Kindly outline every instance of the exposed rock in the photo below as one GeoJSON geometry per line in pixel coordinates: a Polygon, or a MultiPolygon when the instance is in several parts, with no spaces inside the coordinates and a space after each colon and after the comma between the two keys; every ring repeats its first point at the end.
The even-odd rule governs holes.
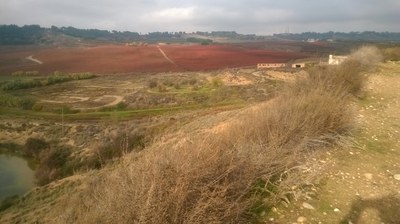
{"type": "Polygon", "coordinates": [[[364,175],[368,180],[372,180],[373,176],[373,174],[369,173],[365,173],[364,175]]]}
{"type": "Polygon", "coordinates": [[[307,218],[301,216],[297,218],[297,223],[301,224],[306,222],[307,220],[307,218]]]}
{"type": "Polygon", "coordinates": [[[307,209],[314,210],[315,208],[311,205],[309,203],[304,202],[302,203],[302,207],[303,207],[307,209]]]}
{"type": "Polygon", "coordinates": [[[336,209],[335,207],[334,212],[340,212],[340,211],[337,207],[336,209]]]}

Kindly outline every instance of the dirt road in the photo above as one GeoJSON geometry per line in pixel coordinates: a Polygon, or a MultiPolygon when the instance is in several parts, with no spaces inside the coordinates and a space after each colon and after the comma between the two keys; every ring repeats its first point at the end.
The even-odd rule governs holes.
{"type": "Polygon", "coordinates": [[[276,208],[266,219],[268,223],[357,223],[361,224],[400,223],[400,90],[400,63],[384,63],[378,71],[370,75],[366,90],[367,94],[365,98],[356,101],[357,115],[360,129],[356,136],[357,147],[347,149],[329,153],[321,160],[321,164],[327,164],[327,170],[320,182],[308,189],[307,196],[295,201],[287,208],[276,208]]]}
{"type": "Polygon", "coordinates": [[[29,55],[31,56],[26,57],[26,59],[34,62],[38,64],[43,64],[43,62],[37,59],[33,58],[33,55],[29,55]]]}
{"type": "Polygon", "coordinates": [[[171,60],[161,48],[160,46],[157,46],[158,49],[165,59],[171,63],[171,64],[176,65],[174,61],[171,60]]]}

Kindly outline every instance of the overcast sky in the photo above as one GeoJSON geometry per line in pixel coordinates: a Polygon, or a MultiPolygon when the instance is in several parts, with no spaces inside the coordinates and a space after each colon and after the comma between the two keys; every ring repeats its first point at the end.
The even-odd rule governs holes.
{"type": "Polygon", "coordinates": [[[231,31],[247,34],[263,34],[282,33],[288,31],[292,33],[311,31],[321,32],[332,31],[383,31],[400,32],[400,0],[264,0],[0,0],[0,24],[14,24],[18,25],[33,24],[38,24],[45,27],[56,26],[73,26],[79,28],[92,28],[122,31],[126,30],[144,33],[156,31],[214,31],[218,30],[231,31]]]}

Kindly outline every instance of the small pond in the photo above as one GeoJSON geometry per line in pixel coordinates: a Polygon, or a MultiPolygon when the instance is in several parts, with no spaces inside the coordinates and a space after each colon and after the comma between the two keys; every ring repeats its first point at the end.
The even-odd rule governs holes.
{"type": "Polygon", "coordinates": [[[0,200],[4,199],[4,198],[16,195],[22,195],[30,190],[35,187],[34,180],[34,172],[29,165],[28,161],[23,158],[14,155],[4,154],[0,154],[0,200]]]}

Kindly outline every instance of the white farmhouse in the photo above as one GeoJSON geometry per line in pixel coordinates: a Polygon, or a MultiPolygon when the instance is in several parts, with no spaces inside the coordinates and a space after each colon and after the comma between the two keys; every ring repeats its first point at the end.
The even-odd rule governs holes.
{"type": "Polygon", "coordinates": [[[348,58],[348,56],[339,56],[329,55],[329,57],[328,64],[331,65],[338,65],[340,64],[348,58]]]}

